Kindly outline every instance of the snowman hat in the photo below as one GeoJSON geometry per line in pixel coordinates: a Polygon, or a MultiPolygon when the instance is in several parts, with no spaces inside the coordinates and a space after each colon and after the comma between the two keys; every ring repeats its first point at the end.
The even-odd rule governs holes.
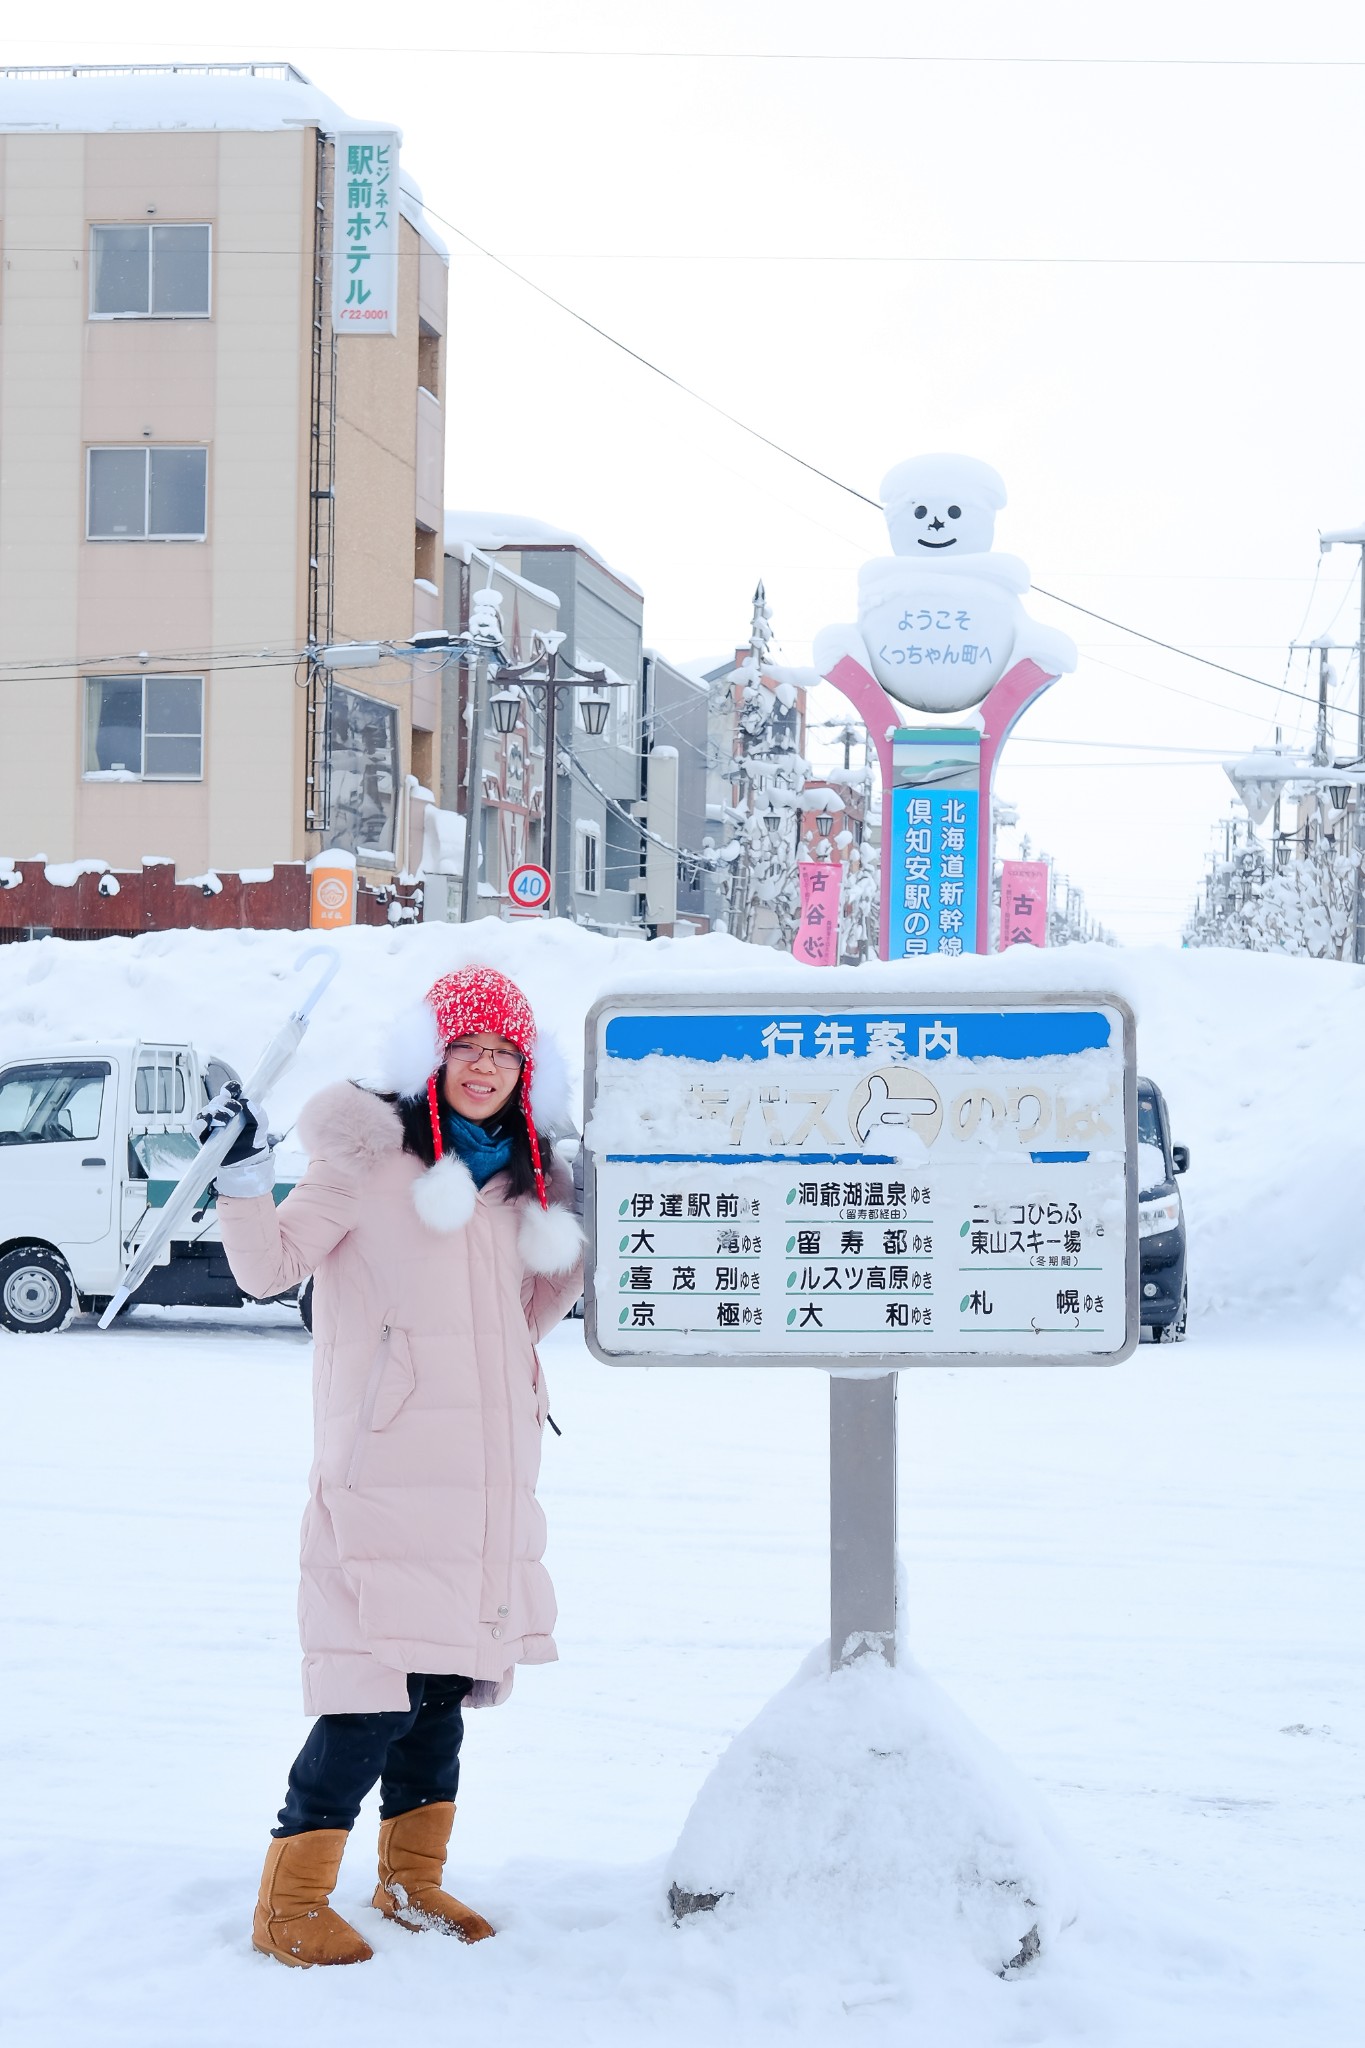
{"type": "Polygon", "coordinates": [[[470,966],[438,978],[421,1001],[398,1017],[388,1037],[385,1080],[395,1093],[408,1100],[426,1096],[437,1164],[443,1160],[445,1151],[440,1124],[438,1078],[450,1044],[469,1033],[490,1032],[506,1039],[521,1054],[523,1063],[517,1099],[525,1124],[540,1207],[549,1209],[536,1122],[546,1125],[562,1120],[567,1103],[567,1073],[555,1041],[539,1034],[528,998],[509,977],[489,966],[470,966]]]}
{"type": "Polygon", "coordinates": [[[888,515],[909,502],[947,495],[960,496],[997,512],[1004,508],[1008,495],[1002,478],[993,467],[972,457],[947,453],[914,456],[893,467],[883,479],[879,490],[883,509],[888,515]]]}

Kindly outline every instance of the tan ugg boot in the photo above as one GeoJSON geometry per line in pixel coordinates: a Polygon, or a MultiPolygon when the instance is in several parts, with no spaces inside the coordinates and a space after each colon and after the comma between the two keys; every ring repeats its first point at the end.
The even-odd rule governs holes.
{"type": "Polygon", "coordinates": [[[272,1840],[267,1856],[253,1926],[253,1947],[285,1964],[300,1967],[358,1963],[372,1958],[372,1947],[327,1903],[337,1880],[348,1831],[328,1828],[272,1840]]]}
{"type": "Polygon", "coordinates": [[[481,1916],[440,1887],[455,1810],[453,1802],[436,1802],[381,1822],[379,1836],[379,1883],[371,1903],[385,1916],[413,1930],[435,1928],[471,1943],[493,1936],[495,1929],[481,1916]]]}

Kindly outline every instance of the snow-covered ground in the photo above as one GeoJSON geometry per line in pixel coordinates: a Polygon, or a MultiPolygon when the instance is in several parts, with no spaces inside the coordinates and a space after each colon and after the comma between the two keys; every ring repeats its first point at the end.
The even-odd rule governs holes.
{"type": "MultiPolygon", "coordinates": [[[[664,1901],[684,1823],[725,1744],[771,1701],[827,1630],[827,1388],[816,1373],[607,1369],[588,1360],[574,1324],[546,1347],[556,1420],[542,1484],[561,1611],[559,1665],[522,1673],[509,1706],[470,1718],[451,1880],[501,1931],[476,1949],[375,1924],[372,1812],[357,1827],[337,1897],[378,1950],[363,1970],[286,1973],[249,1950],[249,1913],[269,1827],[302,1732],[293,1613],[297,1524],[308,1457],[308,1342],[289,1311],[138,1312],[103,1336],[83,1321],[57,1337],[0,1339],[6,1425],[0,1445],[5,1798],[1,2028],[21,2048],[348,2048],[402,2030],[520,2044],[912,2042],[931,2048],[1084,2043],[1099,2048],[1341,2048],[1357,2039],[1362,1798],[1360,1440],[1365,976],[1291,961],[1098,953],[963,965],[962,980],[1062,977],[1136,1002],[1143,1067],[1163,1083],[1195,1164],[1186,1184],[1197,1309],[1186,1346],[1142,1349],[1117,1370],[930,1370],[901,1382],[905,1636],[916,1660],[1041,1803],[1078,1917],[1020,1977],[1002,1981],[887,1894],[835,1880],[774,1912],[753,1899],[674,1928],[664,1901]]],[[[0,1051],[130,1030],[191,1035],[247,1065],[292,995],[286,935],[188,935],[134,942],[0,949],[0,1051]]],[[[729,941],[643,950],[547,930],[479,935],[573,1038],[591,996],[632,968],[724,980],[754,968],[729,941]]],[[[317,1022],[294,1096],[362,1060],[385,1010],[463,952],[462,933],[348,933],[343,974],[317,1022]]]]}
{"type": "Polygon", "coordinates": [[[562,1611],[559,1666],[522,1673],[508,1707],[470,1717],[452,1880],[502,1931],[477,1950],[379,1925],[370,1910],[375,1819],[361,1818],[337,1896],[379,1951],[363,1971],[287,1973],[249,1950],[249,1908],[287,1765],[302,1735],[293,1622],[295,1538],[308,1453],[308,1341],[280,1311],[217,1319],[144,1311],[111,1332],[0,1340],[5,1396],[3,1523],[6,1980],[0,2022],[22,2048],[238,2048],[249,2042],[365,2048],[396,2024],[506,2043],[922,2041],[936,2048],[1030,2042],[1178,2048],[1341,2048],[1358,2037],[1361,1703],[1360,1344],[1335,1325],[1203,1324],[1184,1348],[1145,1347],[1113,1373],[980,1371],[916,1375],[903,1389],[903,1545],[914,1653],[965,1713],[1037,1786],[1075,1852],[1081,1916],[1031,1974],[1006,1982],[952,1954],[926,1956],[887,1898],[834,1896],[819,1926],[668,1921],[668,1855],[711,1764],[826,1631],[826,1387],[815,1375],[612,1371],[587,1360],[575,1325],[546,1354],[562,1437],[548,1446],[543,1490],[562,1611]]]}

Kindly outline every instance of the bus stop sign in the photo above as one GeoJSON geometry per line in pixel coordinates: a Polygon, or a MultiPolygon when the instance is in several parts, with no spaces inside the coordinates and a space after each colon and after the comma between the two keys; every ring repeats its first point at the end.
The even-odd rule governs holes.
{"type": "Polygon", "coordinates": [[[1111,1364],[1128,1355],[1139,1338],[1134,1022],[1116,996],[941,995],[910,1002],[821,991],[819,999],[629,995],[602,999],[586,1025],[590,1257],[586,1301],[586,1337],[596,1356],[611,1363],[855,1365],[888,1369],[945,1363],[1111,1364]]]}

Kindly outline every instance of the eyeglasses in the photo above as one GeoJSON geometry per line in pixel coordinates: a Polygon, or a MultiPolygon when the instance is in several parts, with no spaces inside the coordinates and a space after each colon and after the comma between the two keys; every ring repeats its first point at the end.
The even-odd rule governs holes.
{"type": "Polygon", "coordinates": [[[496,1069],[506,1073],[520,1072],[523,1062],[521,1054],[511,1048],[495,1048],[463,1041],[458,1041],[447,1047],[446,1055],[447,1061],[459,1065],[476,1065],[487,1053],[496,1069]]]}

